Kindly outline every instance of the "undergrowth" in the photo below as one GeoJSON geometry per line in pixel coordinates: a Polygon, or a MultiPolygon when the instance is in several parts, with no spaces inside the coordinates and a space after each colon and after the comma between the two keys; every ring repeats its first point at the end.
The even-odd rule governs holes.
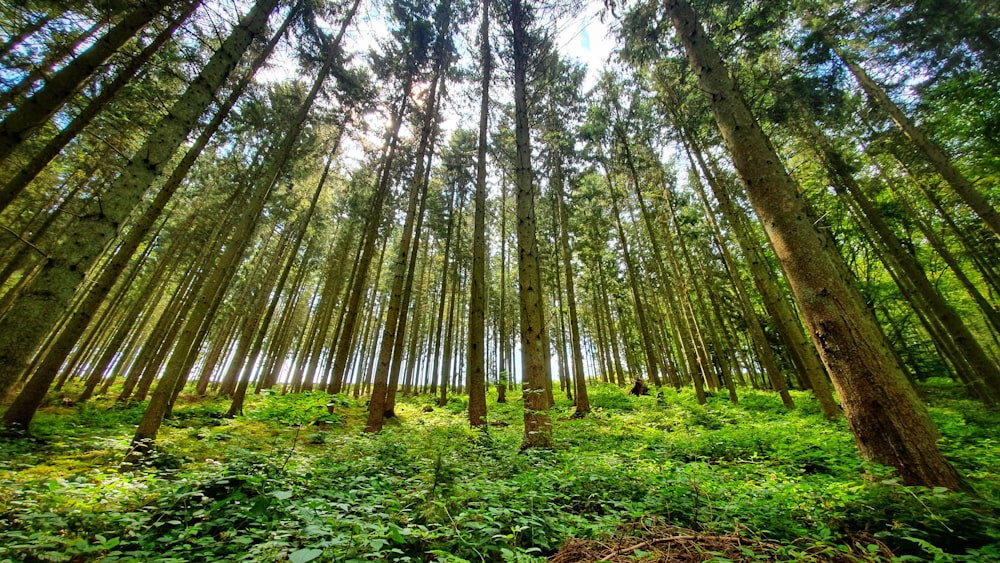
{"type": "Polygon", "coordinates": [[[427,397],[399,398],[395,417],[378,436],[361,434],[365,405],[345,396],[264,394],[248,398],[244,418],[225,419],[226,402],[183,396],[159,438],[155,458],[141,470],[119,474],[118,467],[144,405],[116,406],[98,401],[79,407],[52,406],[40,413],[31,438],[0,442],[0,561],[340,561],[539,561],[555,552],[567,538],[608,538],[657,522],[708,533],[750,535],[782,546],[772,556],[787,561],[886,561],[889,550],[897,561],[1000,561],[1000,528],[997,524],[1000,457],[994,435],[1000,416],[960,397],[949,382],[932,380],[923,389],[943,434],[942,447],[975,493],[901,486],[888,468],[860,462],[845,423],[824,421],[808,394],[795,394],[799,409],[787,412],[775,395],[744,391],[738,406],[716,396],[700,407],[689,392],[664,391],[665,397],[633,397],[614,386],[598,385],[590,393],[594,412],[582,419],[572,418],[573,406],[561,399],[553,410],[556,449],[520,452],[522,405],[515,394],[507,404],[490,403],[488,432],[469,430],[465,417],[466,398],[453,398],[445,407],[429,409],[427,397]]]}

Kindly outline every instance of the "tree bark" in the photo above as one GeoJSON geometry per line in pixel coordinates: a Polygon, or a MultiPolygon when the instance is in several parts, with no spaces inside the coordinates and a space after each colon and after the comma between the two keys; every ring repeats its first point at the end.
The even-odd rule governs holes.
{"type": "Polygon", "coordinates": [[[489,42],[489,0],[481,2],[480,57],[482,68],[479,129],[476,178],[472,265],[470,289],[469,334],[467,361],[469,400],[469,422],[472,427],[486,427],[485,327],[486,305],[486,290],[485,277],[487,253],[486,242],[486,183],[489,115],[489,87],[491,76],[491,54],[489,42]]]}
{"type": "Polygon", "coordinates": [[[95,263],[126,220],[213,100],[216,93],[252,41],[265,31],[267,19],[278,0],[260,0],[247,17],[239,23],[166,116],[160,121],[119,178],[104,192],[103,197],[74,222],[60,244],[54,249],[42,272],[25,292],[19,296],[12,309],[0,322],[0,396],[4,393],[26,367],[28,359],[37,349],[65,311],[83,281],[88,269],[95,263]]]}
{"type": "Polygon", "coordinates": [[[106,60],[162,11],[162,3],[147,0],[141,2],[116,25],[87,49],[45,81],[45,85],[6,115],[0,125],[0,162],[2,162],[54,114],[106,60]]]}
{"type": "Polygon", "coordinates": [[[738,90],[735,83],[690,6],[684,0],[666,0],[665,6],[700,86],[710,102],[717,123],[759,217],[770,236],[811,335],[843,401],[845,413],[863,458],[896,467],[905,484],[960,488],[959,477],[937,448],[937,430],[904,374],[885,337],[851,280],[844,278],[845,265],[827,237],[816,230],[815,219],[738,90]]]}
{"type": "Polygon", "coordinates": [[[527,92],[528,38],[526,16],[521,0],[511,0],[511,18],[513,37],[516,159],[515,164],[515,177],[517,200],[518,277],[520,302],[520,325],[524,407],[524,433],[522,448],[547,448],[552,446],[552,424],[548,412],[549,404],[547,384],[550,380],[549,359],[545,353],[547,337],[536,232],[534,201],[535,192],[532,175],[527,92]]]}

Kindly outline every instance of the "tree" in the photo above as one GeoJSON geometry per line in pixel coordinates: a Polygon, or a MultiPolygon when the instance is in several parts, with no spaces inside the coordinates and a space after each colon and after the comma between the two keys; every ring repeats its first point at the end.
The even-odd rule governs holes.
{"type": "MultiPolygon", "coordinates": [[[[381,339],[366,432],[380,432],[385,414],[392,416],[390,394],[394,398],[396,382],[391,380],[393,353],[400,359],[409,297],[409,292],[404,289],[407,277],[412,276],[412,250],[420,236],[419,230],[415,233],[414,224],[420,225],[426,196],[425,162],[431,152],[436,136],[436,125],[438,120],[439,90],[444,91],[444,80],[451,56],[451,45],[449,27],[452,17],[450,0],[441,0],[435,19],[437,23],[434,50],[433,76],[426,97],[422,119],[422,125],[416,156],[416,166],[411,180],[406,214],[392,270],[392,285],[381,339]],[[418,206],[421,217],[418,218],[418,206]]],[[[398,367],[394,372],[398,381],[398,367]]],[[[418,26],[419,21],[409,25],[418,26]]]]}
{"type": "Polygon", "coordinates": [[[286,19],[262,53],[255,59],[250,70],[233,90],[172,172],[151,203],[131,228],[111,258],[101,267],[98,277],[81,298],[51,344],[47,346],[32,368],[32,376],[5,415],[4,422],[8,427],[27,428],[58,370],[89,324],[93,316],[140,246],[208,142],[228,115],[229,111],[244,92],[254,73],[264,63],[292,20],[293,12],[286,19]]]}
{"type": "Polygon", "coordinates": [[[0,323],[0,394],[5,394],[26,369],[28,360],[42,344],[48,333],[54,327],[81,285],[88,270],[101,256],[106,246],[116,235],[148,189],[160,175],[178,148],[215,98],[216,94],[251,43],[265,31],[268,17],[277,5],[277,0],[260,0],[249,13],[232,31],[192,83],[150,134],[141,148],[133,155],[127,168],[73,224],[64,235],[62,241],[52,252],[42,271],[20,295],[0,323]]]}
{"type": "Polygon", "coordinates": [[[487,154],[489,125],[489,99],[492,58],[489,42],[489,0],[483,0],[481,6],[480,50],[481,72],[480,122],[478,135],[474,222],[472,268],[470,288],[469,329],[467,363],[470,425],[483,428],[486,424],[486,388],[485,365],[486,340],[485,333],[486,285],[485,274],[487,258],[486,237],[487,154]]]}
{"type": "Polygon", "coordinates": [[[120,22],[83,52],[45,81],[45,85],[26,99],[0,121],[0,163],[4,160],[54,114],[109,57],[159,14],[162,8],[162,3],[144,0],[127,13],[120,22]]]}
{"type": "Polygon", "coordinates": [[[172,19],[168,25],[138,54],[129,60],[110,83],[104,86],[99,93],[67,126],[63,128],[38,151],[32,155],[30,160],[0,188],[0,212],[59,154],[59,152],[101,112],[114,97],[132,81],[139,70],[174,34],[182,23],[193,13],[198,3],[192,2],[172,19]]]}
{"type": "Polygon", "coordinates": [[[528,11],[520,0],[511,0],[510,15],[512,30],[512,51],[514,70],[515,132],[516,153],[515,178],[517,209],[518,270],[519,286],[522,371],[524,378],[524,436],[522,448],[552,447],[552,423],[548,414],[549,404],[547,386],[550,380],[547,337],[539,261],[534,203],[535,192],[531,162],[531,149],[528,114],[527,69],[529,58],[528,11]]]}
{"type": "Polygon", "coordinates": [[[664,6],[699,84],[711,104],[713,114],[749,196],[783,266],[804,319],[843,402],[845,413],[863,458],[894,466],[905,483],[959,489],[959,478],[936,447],[937,430],[908,381],[875,320],[850,279],[844,279],[845,265],[827,236],[817,231],[814,217],[753,115],[690,5],[682,0],[668,0],[664,6]]]}
{"type": "Polygon", "coordinates": [[[324,61],[308,93],[297,109],[280,144],[274,152],[263,174],[258,178],[231,237],[227,242],[223,253],[200,294],[194,309],[185,323],[179,343],[160,380],[133,438],[130,448],[122,467],[126,470],[143,458],[151,449],[164,416],[183,386],[198,348],[206,331],[202,330],[214,317],[222,290],[232,278],[239,260],[259,221],[266,202],[273,189],[297,142],[304,123],[327,78],[340,61],[340,44],[360,2],[355,0],[346,16],[336,37],[325,44],[324,61]]]}

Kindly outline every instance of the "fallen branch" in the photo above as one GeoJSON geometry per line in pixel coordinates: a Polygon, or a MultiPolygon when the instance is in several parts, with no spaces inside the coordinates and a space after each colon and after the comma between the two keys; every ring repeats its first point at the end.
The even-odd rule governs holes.
{"type": "Polygon", "coordinates": [[[698,539],[694,536],[674,536],[672,537],[658,538],[638,543],[622,550],[618,550],[604,557],[599,561],[609,561],[618,556],[632,552],[646,547],[650,547],[656,544],[673,542],[674,541],[684,541],[698,539]]]}

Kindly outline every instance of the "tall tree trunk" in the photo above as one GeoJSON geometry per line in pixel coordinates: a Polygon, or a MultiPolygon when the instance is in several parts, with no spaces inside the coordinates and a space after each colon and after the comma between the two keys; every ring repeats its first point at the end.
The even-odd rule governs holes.
{"type": "Polygon", "coordinates": [[[714,234],[716,244],[723,258],[724,265],[740,304],[757,357],[765,373],[770,381],[781,380],[781,372],[760,321],[750,301],[745,288],[736,269],[737,264],[728,247],[710,206],[708,198],[695,170],[691,169],[691,182],[695,187],[698,195],[702,202],[714,234]]]}
{"type": "Polygon", "coordinates": [[[409,294],[404,288],[413,270],[409,268],[414,254],[415,240],[419,240],[419,230],[414,234],[414,225],[422,223],[426,189],[425,174],[425,162],[432,151],[436,133],[439,103],[438,89],[444,90],[443,80],[449,66],[450,55],[445,38],[449,36],[449,26],[451,18],[451,0],[442,0],[437,15],[438,46],[435,50],[434,75],[427,93],[419,140],[415,158],[416,164],[410,186],[406,213],[395,260],[392,267],[392,284],[379,348],[379,352],[365,432],[380,432],[386,415],[394,416],[393,408],[388,404],[390,393],[394,404],[395,388],[390,390],[390,384],[398,385],[398,368],[395,372],[397,381],[390,382],[394,352],[401,353],[408,306],[409,294]]]}
{"type": "Polygon", "coordinates": [[[853,58],[834,46],[833,50],[844,63],[872,101],[879,106],[914,144],[940,175],[996,236],[1000,237],[1000,214],[961,172],[954,166],[942,147],[929,138],[920,128],[915,125],[891,99],[888,95],[853,58]]]}
{"type": "Polygon", "coordinates": [[[447,294],[448,303],[444,321],[446,325],[440,373],[440,387],[439,406],[446,406],[448,389],[457,381],[454,357],[455,341],[456,301],[461,290],[461,281],[459,277],[460,268],[459,263],[462,235],[462,211],[464,207],[464,194],[459,190],[457,196],[458,200],[454,215],[449,214],[449,239],[454,238],[454,249],[451,255],[450,266],[450,273],[448,269],[449,262],[447,253],[445,257],[442,286],[442,301],[447,294]],[[449,279],[452,287],[449,292],[447,288],[449,279]]]}
{"type": "MultiPolygon", "coordinates": [[[[589,396],[587,392],[583,361],[583,352],[580,331],[580,323],[577,307],[577,303],[569,237],[569,219],[562,182],[560,182],[556,193],[559,228],[559,242],[565,278],[566,297],[569,317],[570,339],[573,367],[573,387],[575,391],[576,405],[574,416],[579,417],[584,416],[590,412],[589,396]]],[[[561,162],[557,162],[557,176],[562,177],[561,162]]]]}
{"type": "MultiPolygon", "coordinates": [[[[338,127],[338,131],[332,143],[326,163],[311,198],[306,213],[291,245],[289,255],[278,279],[271,289],[273,296],[269,305],[261,320],[242,375],[234,392],[232,402],[225,416],[234,417],[242,414],[242,409],[252,372],[262,348],[268,328],[275,312],[289,274],[297,261],[299,249],[305,236],[319,199],[334,161],[334,157],[338,151],[342,134],[350,116],[338,127]]],[[[306,269],[311,252],[311,246],[308,246],[301,261],[302,272],[306,269]]]]}
{"type": "Polygon", "coordinates": [[[486,305],[486,291],[485,276],[487,255],[486,242],[486,187],[488,137],[489,87],[491,76],[491,53],[489,43],[489,0],[483,0],[481,4],[480,55],[482,71],[476,178],[472,266],[470,287],[469,334],[467,361],[469,400],[469,421],[471,426],[483,428],[486,424],[485,327],[486,305]]]}
{"type": "Polygon", "coordinates": [[[500,222],[500,293],[498,306],[497,323],[499,353],[497,390],[498,394],[497,400],[498,404],[506,403],[506,393],[510,378],[509,372],[512,366],[512,362],[508,362],[509,352],[509,342],[507,326],[507,209],[507,182],[501,178],[501,195],[498,213],[500,222]]]}
{"type": "Polygon", "coordinates": [[[32,370],[34,374],[22,392],[25,398],[17,400],[17,408],[11,407],[5,415],[5,425],[26,428],[63,362],[89,324],[92,318],[146,236],[163,211],[194,163],[246,88],[255,72],[264,63],[292,20],[290,13],[265,49],[253,62],[249,71],[232,91],[208,124],[175,168],[154,199],[131,228],[109,261],[102,266],[99,277],[88,289],[53,343],[46,347],[44,354],[32,370]]]}
{"type": "Polygon", "coordinates": [[[237,264],[258,222],[266,202],[293,150],[302,127],[325,81],[339,60],[339,44],[354,15],[353,9],[345,18],[336,40],[330,44],[324,63],[317,75],[310,90],[290,122],[283,140],[273,156],[245,208],[232,240],[228,242],[220,261],[220,267],[214,271],[185,326],[178,348],[172,356],[137,429],[123,467],[127,468],[141,459],[151,447],[165,414],[172,403],[175,388],[182,385],[193,362],[193,358],[221,300],[221,296],[235,272],[237,264]]]}
{"type": "Polygon", "coordinates": [[[619,332],[613,315],[611,309],[611,300],[606,285],[606,279],[604,269],[603,260],[599,259],[598,264],[599,295],[597,300],[599,308],[603,311],[603,315],[605,320],[605,330],[611,349],[612,358],[614,369],[614,379],[618,386],[623,387],[626,385],[625,372],[622,362],[619,344],[619,332]]]}
{"type": "Polygon", "coordinates": [[[515,169],[518,225],[517,229],[522,371],[524,379],[524,435],[521,448],[552,447],[552,423],[548,413],[549,403],[547,386],[550,382],[549,358],[545,354],[547,337],[538,251],[534,202],[535,191],[532,177],[527,90],[526,84],[529,49],[526,16],[521,0],[512,0],[510,9],[513,35],[516,164],[515,169]]]}
{"type": "Polygon", "coordinates": [[[70,35],[65,38],[65,42],[57,40],[43,53],[44,57],[36,63],[32,62],[26,75],[0,93],[0,107],[6,107],[12,104],[16,106],[19,100],[24,100],[24,94],[32,89],[40,80],[44,81],[45,77],[52,74],[67,58],[72,56],[76,51],[110,23],[103,18],[97,18],[88,28],[80,30],[74,35],[70,35]]]}
{"type": "Polygon", "coordinates": [[[961,483],[954,469],[947,463],[935,444],[939,435],[929,415],[917,397],[879,327],[852,281],[844,277],[846,267],[828,237],[817,230],[816,220],[743,99],[735,83],[690,6],[684,0],[666,0],[665,6],[700,86],[712,106],[714,116],[758,216],[768,232],[810,332],[844,404],[844,411],[863,458],[896,467],[905,484],[959,488],[961,483]]]}
{"type": "MultiPolygon", "coordinates": [[[[52,253],[42,272],[18,298],[12,308],[0,322],[0,396],[5,392],[25,368],[28,360],[56,324],[81,285],[88,270],[97,260],[151,185],[160,174],[182,142],[214,99],[216,93],[252,41],[265,30],[268,17],[278,0],[260,0],[247,17],[236,27],[170,111],[157,125],[121,175],[104,193],[100,201],[78,218],[52,253]]],[[[17,420],[11,419],[15,425],[23,418],[30,418],[28,409],[17,409],[17,420]]]]}
{"type": "Polygon", "coordinates": [[[293,392],[299,392],[303,380],[313,381],[318,370],[325,346],[328,341],[330,325],[341,290],[347,276],[346,255],[353,243],[356,225],[353,221],[342,229],[326,259],[327,265],[322,271],[324,279],[317,307],[308,309],[315,312],[315,322],[312,326],[303,351],[304,365],[298,366],[293,377],[293,392]]]}
{"type": "Polygon", "coordinates": [[[36,178],[39,173],[85,128],[136,75],[140,69],[172,36],[179,27],[195,9],[199,2],[191,2],[183,11],[173,18],[169,25],[162,30],[140,53],[131,59],[119,72],[113,81],[106,85],[68,125],[63,128],[23,165],[19,169],[0,189],[0,211],[4,210],[15,197],[36,178]]]}
{"type": "MultiPolygon", "coordinates": [[[[431,168],[430,163],[433,159],[435,139],[439,132],[440,112],[436,112],[433,135],[426,157],[428,164],[424,166],[424,171],[415,228],[414,243],[405,278],[401,302],[401,308],[397,331],[399,336],[394,343],[392,359],[389,376],[389,385],[386,396],[385,411],[385,417],[394,417],[395,400],[398,386],[403,357],[404,340],[402,335],[406,334],[409,311],[411,305],[416,266],[419,255],[418,251],[423,250],[426,258],[426,248],[420,244],[427,245],[426,237],[422,237],[423,223],[425,219],[431,168]]],[[[443,89],[438,93],[439,97],[443,96],[443,89]]],[[[436,106],[440,108],[440,98],[436,106]]]]}
{"type": "Polygon", "coordinates": [[[394,112],[393,120],[388,131],[380,164],[378,180],[371,198],[360,251],[360,256],[354,267],[354,276],[350,288],[332,368],[330,392],[339,394],[347,368],[362,298],[366,291],[368,278],[367,274],[373,257],[379,229],[383,219],[382,208],[391,186],[392,170],[397,153],[401,126],[409,105],[409,99],[413,76],[406,76],[398,105],[394,112]]]}
{"type": "Polygon", "coordinates": [[[720,210],[732,229],[733,235],[745,258],[755,285],[764,302],[765,308],[775,323],[785,348],[793,362],[808,380],[825,417],[829,419],[838,418],[843,413],[833,397],[833,391],[816,347],[807,339],[798,316],[783,289],[779,287],[776,273],[752,235],[746,213],[741,210],[720,180],[718,169],[706,161],[704,155],[689,132],[685,132],[686,143],[718,202],[720,210]]]}
{"type": "Polygon", "coordinates": [[[882,216],[854,178],[847,163],[825,135],[813,123],[806,123],[810,138],[816,145],[839,194],[848,196],[855,202],[860,212],[859,220],[869,226],[874,235],[872,242],[881,248],[883,261],[887,269],[897,270],[899,276],[905,276],[914,291],[904,293],[909,297],[917,297],[927,308],[928,313],[936,318],[944,330],[944,336],[952,341],[961,356],[971,368],[963,379],[967,381],[972,395],[991,405],[1000,401],[1000,369],[987,355],[976,339],[954,309],[933,286],[915,257],[906,251],[902,243],[885,222],[882,216]]]}
{"type": "Polygon", "coordinates": [[[645,358],[647,375],[657,389],[663,384],[659,376],[658,364],[646,316],[646,307],[641,295],[638,283],[638,274],[628,242],[629,238],[625,233],[621,219],[622,214],[618,201],[619,196],[611,179],[610,173],[606,170],[605,175],[611,201],[615,224],[623,257],[626,267],[626,272],[632,296],[645,358]]]}
{"type": "MultiPolygon", "coordinates": [[[[57,111],[104,62],[139,31],[160,14],[163,6],[159,1],[143,0],[115,26],[83,52],[46,80],[43,87],[15,107],[0,123],[0,162],[4,161],[18,146],[25,141],[57,111]]],[[[269,0],[270,6],[265,10],[268,14],[277,3],[269,0]]]]}
{"type": "Polygon", "coordinates": [[[908,194],[901,191],[892,180],[886,182],[900,204],[904,213],[914,221],[923,236],[927,239],[931,246],[948,266],[952,273],[976,304],[994,332],[1000,335],[1000,314],[968,276],[952,250],[947,246],[942,238],[910,203],[907,198],[908,194]]]}

